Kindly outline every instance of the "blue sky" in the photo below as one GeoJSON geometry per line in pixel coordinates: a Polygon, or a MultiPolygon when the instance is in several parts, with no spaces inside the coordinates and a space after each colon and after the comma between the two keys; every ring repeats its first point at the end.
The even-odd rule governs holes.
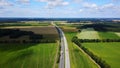
{"type": "Polygon", "coordinates": [[[33,17],[46,18],[52,18],[50,17],[55,18],[120,18],[120,0],[0,0],[0,17],[30,17],[35,18],[33,17]]]}

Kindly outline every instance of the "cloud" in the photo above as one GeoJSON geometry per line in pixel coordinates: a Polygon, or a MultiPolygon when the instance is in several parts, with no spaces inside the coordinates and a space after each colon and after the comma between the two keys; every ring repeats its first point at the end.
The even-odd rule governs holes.
{"type": "Polygon", "coordinates": [[[94,3],[84,3],[83,6],[84,8],[88,9],[97,10],[101,10],[99,11],[107,9],[114,9],[118,7],[116,6],[112,3],[105,4],[101,5],[98,5],[94,3]]]}
{"type": "Polygon", "coordinates": [[[106,3],[106,1],[101,3],[96,2],[92,1],[91,2],[87,0],[0,0],[0,16],[11,16],[15,17],[19,16],[23,17],[21,16],[31,16],[32,18],[32,16],[36,17],[34,16],[41,17],[81,17],[81,16],[85,17],[89,16],[88,17],[101,17],[108,16],[106,17],[112,16],[116,16],[120,17],[120,6],[118,2],[119,1],[120,1],[120,0],[113,0],[114,1],[110,0],[110,1],[106,3]],[[30,4],[28,5],[26,7],[26,4],[30,4]],[[11,7],[8,6],[13,6],[11,7]],[[3,9],[4,8],[6,9],[3,9]]]}
{"type": "Polygon", "coordinates": [[[69,2],[61,0],[38,0],[36,1],[43,2],[47,3],[46,8],[52,8],[60,6],[65,6],[69,5],[69,2]]]}
{"type": "Polygon", "coordinates": [[[120,10],[120,6],[116,5],[117,4],[111,3],[103,4],[99,5],[95,3],[91,3],[87,2],[88,3],[84,3],[83,2],[82,7],[79,11],[82,11],[82,14],[88,15],[92,15],[102,17],[108,16],[106,17],[112,16],[110,17],[114,16],[118,16],[119,18],[120,12],[119,8],[120,10]],[[81,10],[82,8],[84,11],[84,12],[81,10]]]}
{"type": "Polygon", "coordinates": [[[26,4],[30,3],[30,0],[17,0],[17,2],[21,3],[26,4]]]}
{"type": "Polygon", "coordinates": [[[109,8],[114,8],[116,6],[114,4],[110,3],[108,4],[106,4],[101,7],[102,8],[106,8],[104,9],[109,8]]]}
{"type": "Polygon", "coordinates": [[[83,7],[86,8],[94,9],[98,9],[98,8],[97,4],[91,3],[83,3],[83,7]]]}
{"type": "Polygon", "coordinates": [[[79,9],[79,12],[83,12],[83,9],[79,9]]]}
{"type": "Polygon", "coordinates": [[[72,0],[77,3],[80,3],[84,0],[72,0]]]}
{"type": "Polygon", "coordinates": [[[114,2],[120,2],[120,0],[111,0],[114,2]]]}
{"type": "Polygon", "coordinates": [[[34,8],[30,9],[32,8],[28,8],[14,7],[15,8],[11,7],[6,9],[1,9],[0,14],[1,17],[9,17],[7,16],[16,17],[23,17],[28,16],[28,17],[32,16],[30,17],[35,16],[39,16],[39,14],[44,14],[40,12],[43,12],[39,9],[34,8]]]}
{"type": "Polygon", "coordinates": [[[13,4],[9,2],[4,0],[0,0],[0,8],[3,8],[8,6],[12,6],[13,4]]]}

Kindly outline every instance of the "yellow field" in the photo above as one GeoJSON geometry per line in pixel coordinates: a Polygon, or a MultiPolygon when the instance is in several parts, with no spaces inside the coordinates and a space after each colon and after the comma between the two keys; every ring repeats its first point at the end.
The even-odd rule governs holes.
{"type": "Polygon", "coordinates": [[[120,38],[120,33],[114,33],[117,34],[120,38]]]}
{"type": "Polygon", "coordinates": [[[83,29],[79,34],[78,32],[77,37],[80,39],[100,39],[100,38],[97,31],[96,31],[92,28],[86,28],[88,29],[83,29]]]}

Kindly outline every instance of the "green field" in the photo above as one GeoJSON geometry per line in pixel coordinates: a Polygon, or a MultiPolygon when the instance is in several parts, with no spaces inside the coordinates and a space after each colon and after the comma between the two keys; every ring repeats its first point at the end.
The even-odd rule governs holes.
{"type": "Polygon", "coordinates": [[[0,23],[0,27],[7,27],[20,26],[24,27],[25,26],[48,26],[52,24],[48,22],[36,22],[32,21],[30,22],[22,22],[16,23],[18,22],[13,23],[15,22],[11,23],[0,23]]]}
{"type": "Polygon", "coordinates": [[[55,62],[55,57],[57,53],[58,47],[56,43],[46,43],[44,44],[0,44],[0,68],[51,68],[55,67],[56,63],[55,64],[56,60],[55,62]]]}
{"type": "Polygon", "coordinates": [[[99,32],[99,36],[103,39],[120,39],[120,37],[113,32],[99,32]]]}
{"type": "Polygon", "coordinates": [[[78,46],[71,42],[72,37],[76,35],[76,33],[65,33],[65,35],[66,35],[69,47],[70,59],[71,68],[98,68],[96,64],[95,64],[89,59],[87,55],[86,55],[80,50],[78,46]]]}
{"type": "Polygon", "coordinates": [[[112,42],[110,43],[85,43],[81,44],[83,45],[91,51],[96,55],[100,57],[108,63],[111,67],[112,68],[119,68],[120,66],[120,51],[119,53],[120,47],[120,43],[116,42],[112,42]]]}
{"type": "Polygon", "coordinates": [[[114,33],[117,34],[120,38],[120,33],[114,33]]]}
{"type": "Polygon", "coordinates": [[[77,34],[77,37],[80,39],[100,39],[98,32],[96,31],[92,28],[85,28],[87,29],[82,29],[82,31],[81,32],[77,34]]]}

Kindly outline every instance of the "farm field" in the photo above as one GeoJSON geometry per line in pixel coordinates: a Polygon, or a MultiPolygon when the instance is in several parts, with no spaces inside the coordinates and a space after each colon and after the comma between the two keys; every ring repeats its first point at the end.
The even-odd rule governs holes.
{"type": "Polygon", "coordinates": [[[120,38],[120,33],[114,33],[117,34],[120,38]]]}
{"type": "Polygon", "coordinates": [[[92,28],[85,28],[87,29],[82,29],[82,31],[81,32],[77,34],[77,37],[80,39],[100,39],[98,32],[96,31],[92,28]]]}
{"type": "Polygon", "coordinates": [[[91,51],[96,55],[100,57],[108,63],[111,67],[112,68],[119,68],[120,62],[119,64],[120,58],[119,59],[120,53],[119,51],[120,47],[120,43],[118,42],[110,42],[112,43],[108,42],[110,43],[82,43],[83,47],[84,46],[91,51]]]}
{"type": "Polygon", "coordinates": [[[58,46],[57,43],[46,43],[42,44],[0,44],[0,68],[49,68],[47,67],[52,68],[56,66],[56,64],[55,61],[56,63],[55,56],[58,54],[57,51],[58,46]]]}
{"type": "Polygon", "coordinates": [[[120,39],[120,37],[113,32],[99,32],[99,37],[100,35],[101,39],[120,39]]]}
{"type": "Polygon", "coordinates": [[[67,32],[65,33],[68,43],[69,47],[70,59],[71,68],[98,68],[97,65],[90,60],[87,55],[86,55],[80,50],[78,46],[71,42],[72,37],[76,35],[76,33],[72,33],[68,32],[67,34],[67,32]]]}
{"type": "Polygon", "coordinates": [[[0,27],[15,27],[15,26],[19,27],[32,26],[49,26],[51,24],[48,22],[36,22],[32,21],[30,22],[22,22],[16,23],[18,22],[12,23],[0,23],[0,27]]]}
{"type": "Polygon", "coordinates": [[[33,26],[35,27],[25,28],[18,28],[20,27],[12,28],[0,28],[0,41],[5,41],[5,40],[9,42],[13,40],[15,40],[21,42],[24,40],[28,41],[36,39],[37,40],[48,40],[53,41],[51,40],[55,41],[59,39],[59,36],[57,31],[55,27],[53,26],[47,26],[41,27],[37,27],[33,26]],[[35,39],[32,39],[33,38],[35,39]]]}
{"type": "Polygon", "coordinates": [[[75,26],[76,26],[76,25],[65,23],[67,24],[59,24],[61,23],[57,24],[64,32],[77,32],[78,31],[75,26]]]}

